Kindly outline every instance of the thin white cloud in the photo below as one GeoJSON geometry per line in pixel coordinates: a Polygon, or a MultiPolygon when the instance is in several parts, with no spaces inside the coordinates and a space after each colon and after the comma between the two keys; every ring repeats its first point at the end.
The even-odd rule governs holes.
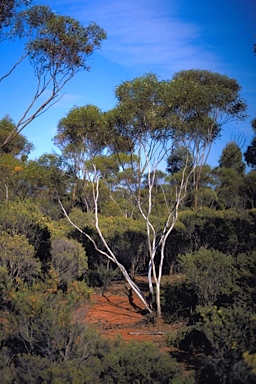
{"type": "Polygon", "coordinates": [[[83,22],[87,23],[92,20],[96,22],[108,32],[108,37],[100,53],[111,61],[127,67],[147,67],[151,70],[160,71],[160,75],[183,69],[194,68],[199,68],[216,70],[219,66],[217,56],[207,48],[202,46],[200,40],[200,35],[204,32],[199,30],[196,25],[182,21],[177,15],[175,9],[175,1],[147,0],[96,0],[92,2],[77,1],[71,3],[67,0],[65,1],[67,7],[69,2],[69,8],[73,15],[83,22]]]}
{"type": "Polygon", "coordinates": [[[79,94],[75,94],[67,93],[64,92],[61,97],[59,101],[56,105],[56,107],[66,108],[71,106],[69,105],[74,105],[81,102],[84,98],[85,97],[79,94]]]}

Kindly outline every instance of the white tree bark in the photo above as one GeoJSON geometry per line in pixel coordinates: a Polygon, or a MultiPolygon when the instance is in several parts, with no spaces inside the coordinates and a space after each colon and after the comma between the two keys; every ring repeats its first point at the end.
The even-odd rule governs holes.
{"type": "Polygon", "coordinates": [[[72,226],[89,239],[92,243],[97,251],[109,260],[113,262],[119,269],[126,281],[130,287],[139,298],[147,310],[152,314],[152,310],[146,299],[144,295],[134,281],[132,280],[124,266],[120,263],[111,249],[108,244],[100,228],[99,222],[98,211],[99,186],[99,178],[97,178],[97,171],[94,166],[94,175],[92,184],[93,188],[94,210],[94,225],[100,238],[106,249],[106,251],[100,249],[92,237],[80,228],[71,220],[66,211],[63,205],[59,199],[59,202],[61,207],[64,214],[72,226]]]}

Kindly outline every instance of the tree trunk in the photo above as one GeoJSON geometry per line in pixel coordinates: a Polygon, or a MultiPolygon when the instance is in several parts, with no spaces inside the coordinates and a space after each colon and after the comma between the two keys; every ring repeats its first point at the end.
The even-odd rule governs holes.
{"type": "Polygon", "coordinates": [[[161,308],[160,291],[160,284],[157,280],[156,285],[156,302],[157,314],[157,318],[160,319],[161,317],[161,308]]]}

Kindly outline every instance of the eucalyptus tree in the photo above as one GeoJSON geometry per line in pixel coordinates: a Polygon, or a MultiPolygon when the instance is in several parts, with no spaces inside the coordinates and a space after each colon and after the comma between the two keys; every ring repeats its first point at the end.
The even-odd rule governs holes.
{"type": "Polygon", "coordinates": [[[0,5],[0,35],[2,40],[7,34],[5,31],[6,28],[8,28],[9,36],[10,34],[14,35],[14,31],[10,28],[13,24],[18,13],[23,6],[28,6],[31,2],[31,0],[1,0],[0,5]]]}
{"type": "Polygon", "coordinates": [[[182,71],[173,76],[173,81],[177,87],[178,92],[177,97],[177,103],[175,107],[177,113],[180,117],[184,124],[184,128],[191,132],[190,138],[192,138],[191,153],[193,158],[201,152],[199,163],[202,164],[194,169],[194,178],[195,199],[194,206],[196,210],[198,203],[197,198],[202,169],[208,157],[211,147],[212,142],[219,137],[222,128],[226,123],[237,120],[243,120],[246,116],[246,107],[245,103],[239,95],[240,87],[235,79],[231,79],[226,76],[203,70],[191,70],[189,71],[182,71]]]}
{"type": "MultiPolygon", "coordinates": [[[[167,159],[167,166],[166,171],[172,175],[173,175],[181,171],[186,166],[187,158],[189,155],[186,148],[184,147],[175,147],[177,148],[173,148],[167,159]]],[[[192,157],[190,156],[191,157],[190,162],[191,167],[192,165],[192,157]]]]}
{"type": "MultiPolygon", "coordinates": [[[[8,153],[17,158],[25,158],[33,149],[33,144],[28,141],[25,136],[21,134],[17,134],[13,139],[13,140],[7,143],[2,150],[2,154],[3,153],[7,154],[8,153]]],[[[15,124],[13,120],[12,120],[10,116],[6,115],[0,121],[0,143],[4,141],[7,136],[15,129],[15,124]]]]}
{"type": "Polygon", "coordinates": [[[243,162],[243,158],[241,150],[239,146],[236,142],[232,141],[228,142],[222,152],[221,156],[219,160],[219,167],[222,168],[230,168],[235,170],[238,174],[242,174],[243,175],[245,171],[245,163],[243,162]]]}
{"type": "Polygon", "coordinates": [[[223,150],[219,160],[219,167],[216,172],[219,182],[215,190],[217,192],[218,200],[220,207],[224,208],[244,208],[246,203],[246,199],[245,170],[245,164],[243,161],[243,156],[240,147],[233,141],[228,143],[223,150]]]}
{"type": "MultiPolygon", "coordinates": [[[[167,239],[177,221],[179,208],[187,193],[188,184],[192,174],[205,164],[213,141],[218,138],[224,124],[231,120],[244,119],[246,106],[239,94],[240,87],[235,80],[218,74],[199,70],[177,72],[171,81],[159,81],[155,75],[149,74],[122,84],[116,90],[118,105],[123,120],[121,126],[119,121],[117,128],[120,133],[129,136],[134,148],[140,159],[138,184],[135,192],[137,204],[140,212],[145,221],[148,238],[149,260],[149,268],[148,277],[150,291],[153,295],[152,275],[156,288],[156,294],[157,316],[161,316],[160,294],[161,280],[167,239]],[[152,212],[152,194],[157,171],[163,160],[166,160],[174,148],[185,148],[184,164],[181,177],[176,187],[176,192],[174,198],[170,200],[166,195],[165,204],[165,216],[156,225],[152,212]],[[141,192],[141,178],[147,172],[147,200],[141,192]]],[[[199,182],[199,176],[196,182],[199,182]]]]}
{"type": "MultiPolygon", "coordinates": [[[[106,38],[105,31],[96,24],[91,22],[86,28],[75,19],[68,16],[64,16],[58,15],[47,6],[34,6],[26,8],[18,12],[16,7],[18,4],[29,3],[28,1],[13,1],[7,3],[16,4],[8,11],[7,7],[2,24],[1,36],[9,39],[11,45],[11,40],[18,38],[24,40],[24,51],[22,55],[13,65],[7,73],[0,75],[0,82],[7,78],[23,60],[28,59],[34,71],[35,79],[35,90],[27,107],[14,128],[0,144],[0,148],[4,147],[16,134],[20,132],[37,117],[46,111],[61,98],[61,92],[68,81],[69,81],[80,71],[89,69],[87,60],[96,49],[100,47],[102,40],[106,38]]],[[[1,5],[7,6],[5,0],[1,5]]]]}
{"type": "MultiPolygon", "coordinates": [[[[13,190],[14,196],[22,201],[29,199],[33,200],[40,208],[43,214],[52,218],[58,219],[60,214],[57,196],[60,195],[64,198],[67,196],[67,192],[69,188],[69,178],[62,167],[62,159],[57,154],[44,154],[35,160],[29,160],[23,161],[16,177],[16,183],[12,178],[13,190]]],[[[0,164],[1,162],[1,156],[0,158],[0,164]]]]}
{"type": "Polygon", "coordinates": [[[256,206],[256,169],[253,169],[245,175],[245,185],[247,200],[247,208],[252,208],[253,210],[256,206]]]}
{"type": "MultiPolygon", "coordinates": [[[[148,74],[123,83],[116,88],[117,105],[110,124],[114,137],[121,137],[126,144],[125,151],[130,159],[129,172],[133,172],[134,178],[126,178],[126,187],[129,191],[145,224],[149,257],[148,266],[148,278],[150,294],[154,295],[153,280],[155,285],[157,316],[161,318],[161,307],[160,296],[163,267],[166,251],[166,242],[178,219],[178,214],[181,203],[185,199],[190,179],[196,169],[204,165],[210,150],[212,142],[218,137],[224,124],[232,119],[237,120],[244,119],[246,106],[239,94],[240,87],[235,80],[218,74],[199,70],[191,70],[178,72],[171,81],[160,81],[155,74],[148,74]],[[161,167],[170,155],[172,150],[178,148],[184,149],[181,175],[174,186],[174,192],[172,196],[168,195],[170,188],[164,191],[164,211],[157,218],[153,205],[154,190],[161,167]],[[132,185],[128,183],[132,179],[132,185]]],[[[94,207],[94,224],[105,247],[102,251],[94,241],[95,247],[119,267],[133,290],[137,293],[146,307],[150,310],[149,306],[138,288],[119,262],[107,243],[101,230],[98,212],[98,205],[100,190],[100,175],[95,162],[91,158],[93,173],[92,171],[94,207]]],[[[106,141],[105,153],[118,152],[118,148],[106,141]]],[[[120,169],[124,166],[120,160],[120,169]]],[[[72,224],[81,231],[74,223],[72,224]]]]}
{"type": "Polygon", "coordinates": [[[249,166],[253,168],[256,168],[256,117],[251,123],[254,132],[254,136],[253,138],[250,145],[247,148],[246,152],[244,153],[244,157],[247,164],[249,166]]]}
{"type": "MultiPolygon", "coordinates": [[[[92,159],[98,158],[103,152],[107,138],[104,129],[104,115],[100,109],[93,105],[87,105],[85,106],[72,108],[66,116],[60,120],[57,129],[57,134],[54,138],[55,145],[62,151],[62,155],[66,164],[66,168],[71,177],[72,183],[72,197],[73,203],[78,197],[78,189],[83,190],[87,189],[91,171],[89,161],[92,159]]],[[[87,193],[83,193],[83,202],[85,203],[87,211],[91,211],[92,209],[91,199],[87,193]]]]}
{"type": "MultiPolygon", "coordinates": [[[[17,134],[13,139],[13,140],[7,143],[2,150],[2,153],[0,157],[0,198],[4,198],[7,202],[11,197],[16,195],[15,191],[18,187],[20,176],[24,168],[24,165],[28,155],[33,148],[33,145],[21,134],[17,134]]],[[[15,124],[9,116],[6,116],[0,120],[0,143],[5,140],[5,139],[12,130],[15,129],[15,124]]]]}

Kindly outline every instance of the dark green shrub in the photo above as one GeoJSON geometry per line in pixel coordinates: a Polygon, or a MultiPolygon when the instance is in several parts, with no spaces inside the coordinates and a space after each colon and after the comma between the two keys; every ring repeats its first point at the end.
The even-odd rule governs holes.
{"type": "Polygon", "coordinates": [[[191,326],[184,330],[171,343],[191,353],[195,353],[200,362],[199,364],[200,368],[198,372],[198,383],[231,384],[251,384],[255,383],[256,379],[251,370],[244,360],[244,353],[255,353],[256,349],[256,328],[255,315],[253,315],[241,307],[220,308],[214,307],[204,307],[198,308],[198,320],[195,325],[191,326]]]}
{"type": "Polygon", "coordinates": [[[83,344],[86,339],[87,326],[81,320],[78,310],[81,306],[85,309],[88,305],[90,294],[90,289],[82,282],[74,282],[68,286],[67,292],[64,294],[58,287],[58,279],[53,278],[45,283],[33,283],[30,287],[26,284],[20,284],[18,291],[16,287],[11,289],[8,296],[9,302],[9,309],[1,314],[3,320],[2,325],[2,332],[5,338],[2,343],[7,345],[12,354],[29,352],[32,354],[47,357],[52,361],[65,360],[73,359],[84,353],[84,346],[83,344]],[[4,342],[8,339],[8,343],[4,342]]]}
{"type": "Polygon", "coordinates": [[[70,361],[56,361],[54,362],[47,358],[38,355],[34,355],[27,353],[29,354],[20,354],[16,356],[15,362],[9,370],[8,367],[4,367],[0,374],[3,379],[0,384],[8,384],[12,383],[23,384],[21,383],[38,384],[50,383],[59,384],[92,384],[99,383],[99,376],[101,363],[98,359],[97,364],[97,369],[94,363],[91,368],[87,362],[78,366],[70,361]]]}
{"type": "Polygon", "coordinates": [[[83,247],[77,240],[69,239],[65,237],[60,237],[53,240],[52,243],[51,255],[52,257],[52,264],[56,273],[57,273],[60,280],[61,284],[67,284],[71,281],[81,279],[84,275],[87,269],[88,269],[87,256],[83,247]]]}
{"type": "Polygon", "coordinates": [[[234,284],[235,271],[233,265],[233,258],[229,255],[223,253],[213,249],[209,250],[205,248],[200,248],[198,251],[184,255],[180,255],[178,259],[179,264],[182,271],[185,274],[187,282],[192,286],[196,293],[198,298],[198,305],[211,305],[215,304],[218,297],[222,294],[229,294],[234,284]]]}
{"type": "Polygon", "coordinates": [[[0,231],[14,237],[22,235],[26,237],[35,250],[35,258],[41,262],[41,268],[42,272],[48,272],[49,264],[51,258],[50,253],[51,244],[50,243],[50,233],[45,222],[48,221],[43,217],[38,207],[29,200],[25,200],[24,202],[12,202],[4,204],[0,204],[0,231]]]}
{"type": "Polygon", "coordinates": [[[130,274],[133,279],[137,273],[145,272],[147,269],[148,257],[147,259],[148,251],[148,247],[146,235],[144,230],[133,230],[131,229],[124,232],[122,227],[120,227],[120,232],[115,232],[113,236],[108,239],[108,243],[120,262],[121,262],[130,274]]]}
{"type": "Polygon", "coordinates": [[[197,297],[193,288],[187,282],[183,280],[184,281],[177,282],[173,284],[167,284],[162,290],[162,298],[161,296],[162,304],[162,310],[165,321],[170,322],[174,322],[180,320],[187,320],[195,310],[197,303],[197,297]]]}
{"type": "Polygon", "coordinates": [[[168,354],[159,352],[158,348],[149,343],[139,343],[131,342],[126,344],[122,343],[107,355],[103,363],[103,370],[101,376],[104,383],[109,384],[157,384],[157,383],[162,384],[172,383],[172,380],[179,375],[179,371],[175,362],[168,354]]]}
{"type": "Polygon", "coordinates": [[[248,308],[248,310],[252,312],[256,312],[256,251],[246,254],[240,254],[236,257],[235,261],[235,265],[237,273],[236,285],[238,286],[237,293],[237,301],[248,308]]]}
{"type": "Polygon", "coordinates": [[[105,265],[101,264],[96,270],[93,270],[89,271],[89,282],[90,286],[97,287],[101,288],[103,294],[104,293],[105,293],[107,289],[109,289],[113,282],[121,277],[121,274],[118,268],[114,269],[110,267],[108,269],[105,265]]]}

